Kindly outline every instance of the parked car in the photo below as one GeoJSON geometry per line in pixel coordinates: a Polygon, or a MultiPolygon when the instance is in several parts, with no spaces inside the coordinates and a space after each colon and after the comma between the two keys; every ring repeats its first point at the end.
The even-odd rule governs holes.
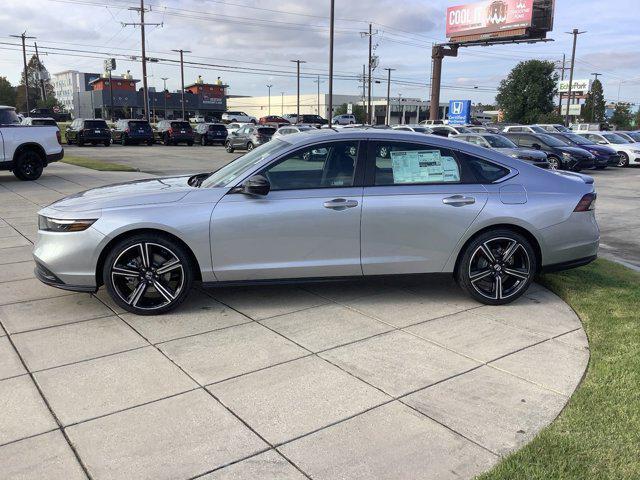
{"type": "Polygon", "coordinates": [[[425,125],[429,126],[438,125],[444,125],[448,124],[448,120],[444,119],[446,120],[424,120],[419,122],[420,125],[425,125]]]}
{"type": "Polygon", "coordinates": [[[274,115],[270,115],[262,117],[258,120],[258,124],[263,125],[272,125],[278,126],[289,125],[290,123],[288,120],[282,117],[274,115]]]}
{"type": "Polygon", "coordinates": [[[564,133],[571,132],[571,129],[561,124],[537,124],[538,127],[540,127],[546,131],[552,133],[559,133],[557,132],[564,133]]]}
{"type": "Polygon", "coordinates": [[[224,145],[228,136],[228,132],[225,125],[220,123],[201,123],[196,126],[194,130],[194,141],[201,144],[202,146],[206,146],[216,144],[224,145]]]}
{"type": "Polygon", "coordinates": [[[316,130],[316,128],[312,126],[306,125],[287,125],[282,127],[281,127],[273,134],[273,138],[276,138],[297,133],[312,131],[316,130]]]}
{"type": "Polygon", "coordinates": [[[332,125],[353,125],[357,123],[357,121],[355,115],[349,114],[345,114],[341,115],[337,115],[333,117],[331,121],[332,125]]]}
{"type": "Polygon", "coordinates": [[[624,131],[615,130],[617,131],[613,132],[625,139],[631,143],[635,143],[639,141],[635,139],[628,133],[624,131]]]}
{"type": "Polygon", "coordinates": [[[540,133],[542,134],[547,133],[547,130],[539,126],[535,125],[510,125],[503,128],[503,132],[508,133],[540,133]]]}
{"type": "Polygon", "coordinates": [[[298,124],[312,125],[318,127],[318,128],[329,123],[328,120],[324,118],[319,115],[313,114],[301,114],[299,119],[298,124]]]}
{"type": "Polygon", "coordinates": [[[547,159],[546,153],[533,149],[520,148],[506,137],[496,134],[482,133],[484,134],[465,134],[457,135],[454,139],[468,142],[484,148],[494,149],[503,154],[529,162],[538,167],[548,169],[552,167],[547,159]]]}
{"type": "Polygon", "coordinates": [[[466,127],[458,125],[452,125],[435,125],[431,127],[432,134],[445,137],[458,135],[461,134],[468,134],[473,132],[466,127]]]}
{"type": "Polygon", "coordinates": [[[254,125],[251,123],[239,123],[235,122],[237,123],[232,123],[226,124],[227,131],[229,135],[246,125],[254,125]]]}
{"type": "Polygon", "coordinates": [[[609,131],[610,127],[608,123],[582,123],[572,124],[570,127],[572,131],[580,133],[582,132],[601,131],[609,131]]]}
{"type": "Polygon", "coordinates": [[[63,158],[64,152],[61,142],[61,135],[57,126],[46,125],[35,128],[31,128],[20,126],[21,120],[18,116],[14,107],[0,105],[0,170],[11,171],[19,180],[30,181],[38,179],[47,165],[63,158]]]}
{"type": "Polygon", "coordinates": [[[601,145],[606,145],[616,150],[620,158],[618,164],[619,167],[626,167],[630,165],[635,165],[640,164],[640,143],[632,143],[614,132],[609,132],[603,131],[601,132],[579,132],[578,134],[601,145]]]}
{"type": "Polygon", "coordinates": [[[269,126],[250,126],[248,125],[243,127],[229,136],[225,144],[227,152],[232,153],[237,149],[250,151],[262,144],[269,142],[276,131],[276,128],[269,126]]]}
{"type": "Polygon", "coordinates": [[[605,145],[600,145],[584,137],[573,132],[569,131],[568,133],[551,133],[547,134],[564,141],[567,145],[577,147],[585,150],[594,155],[595,159],[595,169],[604,169],[608,166],[617,166],[621,158],[615,150],[605,145]]]}
{"type": "Polygon", "coordinates": [[[163,120],[158,123],[154,134],[156,139],[166,145],[177,145],[180,143],[185,143],[191,147],[194,143],[194,135],[192,127],[188,121],[182,120],[163,120]]]}
{"type": "Polygon", "coordinates": [[[623,133],[627,136],[631,138],[634,142],[640,142],[640,131],[636,131],[629,131],[621,132],[617,131],[614,133],[623,133]]]}
{"type": "Polygon", "coordinates": [[[251,123],[256,124],[257,120],[256,118],[243,112],[239,111],[229,111],[222,114],[221,121],[228,123],[251,123]]]}
{"type": "Polygon", "coordinates": [[[474,133],[488,133],[497,134],[501,132],[501,129],[484,125],[482,126],[473,126],[467,127],[467,129],[474,133]]]}
{"type": "Polygon", "coordinates": [[[595,167],[595,157],[590,153],[583,149],[576,147],[567,146],[566,143],[547,134],[521,133],[504,133],[503,135],[520,147],[539,150],[545,152],[551,169],[555,170],[557,169],[577,171],[584,169],[595,167]]]}
{"type": "Polygon", "coordinates": [[[59,129],[57,122],[53,118],[47,117],[27,117],[22,119],[21,125],[28,126],[54,126],[59,129]]]}
{"type": "Polygon", "coordinates": [[[132,144],[139,145],[142,143],[149,145],[154,145],[154,133],[151,126],[147,120],[142,120],[122,119],[117,121],[112,131],[112,139],[114,143],[119,143],[123,145],[127,145],[132,144]]]}
{"type": "Polygon", "coordinates": [[[432,129],[426,126],[417,124],[419,125],[398,125],[393,127],[394,130],[405,131],[409,131],[417,133],[429,134],[432,133],[432,129]]]}
{"type": "Polygon", "coordinates": [[[597,258],[599,232],[594,212],[596,196],[592,177],[569,172],[550,172],[484,148],[445,138],[404,132],[357,130],[294,135],[266,143],[213,173],[145,180],[90,190],[62,199],[39,211],[39,231],[33,254],[38,278],[48,285],[75,291],[94,292],[103,284],[120,309],[146,315],[168,312],[186,299],[195,280],[206,286],[232,283],[434,273],[450,273],[470,296],[484,304],[499,305],[514,301],[527,290],[537,273],[581,266],[597,258]]]}
{"type": "Polygon", "coordinates": [[[108,148],[111,144],[111,132],[105,120],[101,119],[89,119],[77,118],[68,125],[65,132],[68,145],[75,144],[81,147],[87,144],[97,145],[101,144],[108,148]]]}

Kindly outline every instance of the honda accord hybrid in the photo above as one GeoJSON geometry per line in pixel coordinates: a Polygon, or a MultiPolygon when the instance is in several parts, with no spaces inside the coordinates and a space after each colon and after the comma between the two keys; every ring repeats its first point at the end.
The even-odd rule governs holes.
{"type": "Polygon", "coordinates": [[[523,294],[538,272],[581,266],[596,258],[600,234],[594,214],[596,195],[592,177],[576,173],[547,171],[493,150],[442,137],[397,131],[371,129],[327,130],[276,138],[212,173],[137,181],[93,189],[61,199],[40,211],[38,237],[34,250],[37,278],[49,285],[75,291],[94,292],[103,285],[118,305],[136,314],[160,314],[182,303],[195,281],[207,287],[249,283],[357,278],[374,276],[450,272],[463,290],[480,302],[493,305],[509,303],[523,294]]]}

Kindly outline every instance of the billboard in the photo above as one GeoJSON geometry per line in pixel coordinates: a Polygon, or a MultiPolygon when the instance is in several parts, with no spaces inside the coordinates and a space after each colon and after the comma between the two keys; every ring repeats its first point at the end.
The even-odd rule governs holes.
{"type": "Polygon", "coordinates": [[[450,125],[465,125],[470,123],[471,119],[471,100],[450,100],[449,105],[448,119],[450,125]]]}
{"type": "Polygon", "coordinates": [[[503,32],[519,30],[518,35],[524,35],[527,28],[532,27],[534,0],[486,0],[479,2],[451,7],[447,8],[446,29],[446,36],[450,39],[475,35],[496,34],[503,32]]]}
{"type": "MultiPolygon", "coordinates": [[[[573,93],[588,93],[591,89],[591,79],[574,79],[572,83],[572,87],[571,89],[573,93]]],[[[569,93],[569,80],[564,80],[559,82],[558,87],[558,93],[569,93]]]]}

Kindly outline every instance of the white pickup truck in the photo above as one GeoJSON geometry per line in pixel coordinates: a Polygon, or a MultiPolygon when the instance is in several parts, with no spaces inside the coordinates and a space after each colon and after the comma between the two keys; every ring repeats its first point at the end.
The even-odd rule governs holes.
{"type": "Polygon", "coordinates": [[[59,128],[52,126],[22,126],[14,107],[0,106],[0,170],[11,170],[19,180],[35,180],[40,177],[44,169],[48,164],[62,159],[64,155],[59,128]]]}

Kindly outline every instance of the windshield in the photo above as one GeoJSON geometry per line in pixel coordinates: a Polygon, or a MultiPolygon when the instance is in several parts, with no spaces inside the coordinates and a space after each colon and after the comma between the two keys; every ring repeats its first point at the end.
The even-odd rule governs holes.
{"type": "Polygon", "coordinates": [[[613,144],[626,144],[630,143],[630,142],[619,135],[611,133],[607,134],[602,134],[603,137],[613,144]]]}
{"type": "Polygon", "coordinates": [[[506,138],[499,135],[483,135],[483,138],[494,148],[517,148],[517,146],[510,140],[506,138]]]}
{"type": "Polygon", "coordinates": [[[224,125],[220,124],[211,124],[213,125],[209,125],[208,130],[211,131],[226,131],[226,127],[224,125]]]}
{"type": "Polygon", "coordinates": [[[213,173],[202,185],[204,188],[225,187],[247,171],[261,162],[268,157],[284,150],[291,146],[288,142],[275,139],[267,143],[259,146],[213,173]]]}
{"type": "Polygon", "coordinates": [[[84,128],[89,129],[93,128],[97,129],[101,128],[104,129],[108,128],[105,120],[86,120],[84,124],[84,128]]]}
{"type": "Polygon", "coordinates": [[[547,133],[547,131],[543,128],[539,126],[537,126],[533,125],[535,126],[530,126],[530,128],[533,132],[538,133],[547,133]]]}
{"type": "Polygon", "coordinates": [[[41,125],[48,126],[57,126],[57,123],[52,119],[33,119],[32,121],[32,125],[37,126],[43,126],[41,125]]]}
{"type": "Polygon", "coordinates": [[[544,142],[548,145],[554,147],[564,147],[568,145],[568,143],[562,141],[552,136],[545,134],[541,134],[537,136],[544,142]]]}
{"type": "Polygon", "coordinates": [[[573,142],[558,133],[554,134],[548,134],[548,136],[550,136],[555,139],[563,143],[564,145],[569,146],[573,145],[573,142]]]}
{"type": "Polygon", "coordinates": [[[582,136],[575,134],[566,134],[565,137],[569,139],[572,143],[579,145],[595,145],[595,142],[592,141],[582,136]]]}
{"type": "Polygon", "coordinates": [[[20,119],[16,113],[14,109],[0,109],[0,124],[7,125],[16,124],[20,124],[20,119]]]}
{"type": "Polygon", "coordinates": [[[640,142],[640,132],[631,132],[627,134],[629,136],[637,142],[640,142]]]}
{"type": "Polygon", "coordinates": [[[261,127],[257,129],[258,131],[257,133],[260,135],[273,135],[276,131],[278,129],[271,127],[261,127]]]}
{"type": "Polygon", "coordinates": [[[137,129],[150,130],[151,128],[149,123],[145,121],[129,121],[127,126],[131,129],[137,129]]]}
{"type": "Polygon", "coordinates": [[[186,121],[184,122],[171,122],[171,128],[174,129],[183,129],[181,130],[191,129],[191,125],[187,122],[186,121]]]}

